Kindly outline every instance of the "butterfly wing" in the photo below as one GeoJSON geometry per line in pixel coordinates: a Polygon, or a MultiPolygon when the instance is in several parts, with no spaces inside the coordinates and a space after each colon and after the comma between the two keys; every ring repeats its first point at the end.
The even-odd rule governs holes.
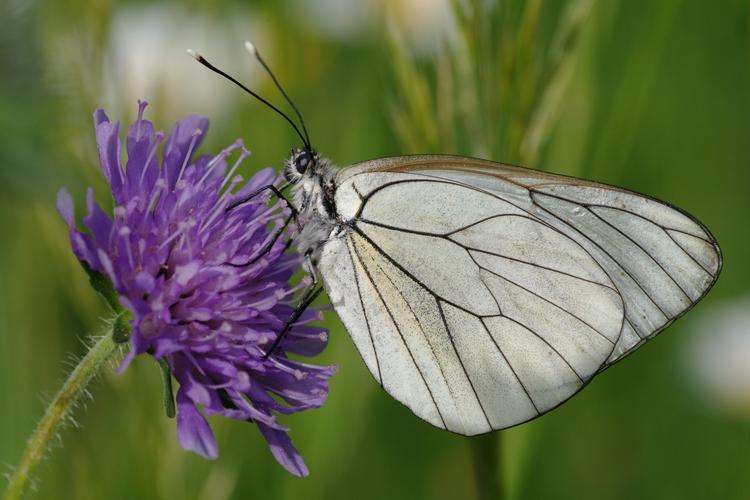
{"type": "Polygon", "coordinates": [[[342,170],[337,179],[336,208],[349,229],[325,244],[318,266],[330,297],[371,372],[389,393],[431,424],[468,436],[517,424],[549,411],[577,392],[599,371],[621,358],[680,316],[707,292],[719,273],[722,261],[715,240],[700,223],[677,209],[647,197],[606,185],[474,159],[445,156],[423,156],[377,159],[342,170]]]}

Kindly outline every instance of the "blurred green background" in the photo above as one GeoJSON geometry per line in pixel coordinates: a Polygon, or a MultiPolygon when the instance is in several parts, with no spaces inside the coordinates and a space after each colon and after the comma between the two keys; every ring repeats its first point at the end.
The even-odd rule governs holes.
{"type": "MultiPolygon", "coordinates": [[[[97,106],[126,123],[134,117],[138,97],[152,102],[146,114],[161,130],[191,111],[208,115],[212,124],[203,151],[217,151],[241,135],[253,151],[252,168],[280,164],[296,139],[280,119],[184,55],[191,46],[278,103],[278,96],[241,46],[246,37],[255,42],[303,111],[317,149],[342,165],[377,156],[422,152],[473,154],[617,184],[667,200],[693,213],[711,229],[724,249],[725,269],[714,290],[688,315],[553,413],[500,434],[501,459],[496,472],[509,499],[750,498],[750,237],[750,9],[746,0],[574,1],[463,1],[450,6],[441,0],[304,0],[147,3],[86,0],[1,0],[0,13],[0,465],[9,472],[43,410],[45,399],[58,388],[73,359],[83,353],[83,337],[101,330],[107,312],[69,250],[66,227],[53,208],[56,190],[66,185],[80,203],[89,184],[104,201],[108,191],[98,167],[91,115],[97,106]]],[[[330,346],[319,361],[339,364],[325,408],[283,419],[312,472],[307,479],[294,478],[275,463],[258,431],[246,424],[213,419],[222,456],[213,463],[179,449],[172,421],[163,416],[157,366],[144,356],[122,374],[109,373],[92,387],[93,398],[62,433],[63,442],[37,470],[37,485],[27,498],[125,499],[332,498],[473,498],[476,494],[470,440],[431,428],[389,397],[373,381],[336,316],[329,313],[330,346]]]]}

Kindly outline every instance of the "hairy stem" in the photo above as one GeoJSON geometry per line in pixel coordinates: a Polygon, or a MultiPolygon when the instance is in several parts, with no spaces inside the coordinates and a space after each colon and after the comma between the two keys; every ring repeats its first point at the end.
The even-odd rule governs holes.
{"type": "Polygon", "coordinates": [[[3,496],[4,500],[15,500],[20,498],[27,487],[35,468],[45,455],[52,439],[60,429],[73,408],[94,377],[101,372],[108,362],[118,351],[118,345],[114,341],[110,333],[100,338],[80,361],[50,403],[28,442],[25,450],[9,479],[8,488],[3,496]]]}
{"type": "Polygon", "coordinates": [[[502,479],[500,458],[501,454],[501,432],[491,432],[489,433],[471,438],[471,448],[474,464],[478,500],[500,500],[505,498],[504,486],[502,479]]]}

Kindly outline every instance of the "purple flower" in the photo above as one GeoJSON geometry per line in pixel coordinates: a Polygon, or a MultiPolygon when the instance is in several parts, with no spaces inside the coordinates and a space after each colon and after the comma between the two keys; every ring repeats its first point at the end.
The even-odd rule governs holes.
{"type": "Polygon", "coordinates": [[[306,276],[296,287],[288,283],[300,266],[300,256],[286,251],[287,229],[269,249],[274,231],[281,230],[290,210],[283,201],[271,202],[267,193],[228,211],[230,203],[266,184],[279,182],[271,168],[260,171],[246,183],[234,172],[249,152],[239,140],[218,154],[194,157],[209,127],[207,118],[191,115],[178,122],[167,139],[142,117],[146,103],[141,101],[137,120],[129,128],[126,142],[127,162],[123,169],[118,123],[112,123],[101,109],[93,113],[102,170],[111,187],[114,200],[112,219],[95,202],[90,188],[87,194],[88,215],[82,221],[88,231],[77,230],[71,197],[64,189],[58,194],[58,209],[68,224],[73,251],[79,260],[110,279],[122,305],[133,314],[130,350],[122,368],[135,356],[147,352],[158,360],[166,359],[179,386],[176,396],[178,438],[182,446],[211,459],[219,455],[215,438],[204,416],[216,414],[256,423],[275,457],[290,473],[307,476],[308,468],[288,437],[288,429],[276,420],[275,414],[289,414],[323,405],[328,394],[327,380],[335,371],[335,366],[317,366],[288,358],[287,352],[309,357],[320,353],[327,344],[327,331],[308,324],[323,317],[321,311],[308,310],[269,358],[263,355],[294,310],[297,297],[312,281],[306,276]],[[157,151],[164,141],[160,163],[157,151]]]}

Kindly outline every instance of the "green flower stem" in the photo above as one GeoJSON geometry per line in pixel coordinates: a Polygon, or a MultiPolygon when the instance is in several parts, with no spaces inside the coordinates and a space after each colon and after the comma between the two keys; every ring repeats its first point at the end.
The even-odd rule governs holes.
{"type": "Polygon", "coordinates": [[[500,461],[501,453],[501,432],[496,432],[498,431],[471,438],[471,449],[473,458],[477,491],[477,498],[480,500],[501,500],[505,498],[505,492],[503,491],[502,468],[500,461]]]}
{"type": "Polygon", "coordinates": [[[4,500],[15,500],[21,498],[37,465],[45,455],[52,439],[60,429],[77,402],[95,376],[100,373],[107,363],[118,351],[118,345],[114,341],[110,333],[100,338],[90,349],[77,365],[47,408],[44,415],[31,436],[21,458],[10,477],[8,487],[4,495],[4,500]]]}

